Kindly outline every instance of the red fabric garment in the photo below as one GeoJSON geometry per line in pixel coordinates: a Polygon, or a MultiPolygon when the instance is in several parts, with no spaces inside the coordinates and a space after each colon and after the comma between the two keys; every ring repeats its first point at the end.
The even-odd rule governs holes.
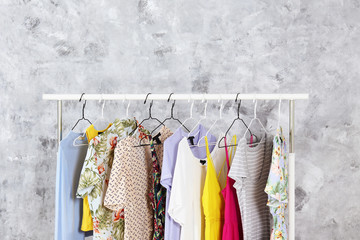
{"type": "MultiPolygon", "coordinates": [[[[222,192],[225,201],[224,222],[223,232],[222,239],[225,240],[243,240],[243,234],[241,218],[237,195],[236,190],[233,186],[235,182],[233,179],[228,176],[227,177],[226,185],[222,192]]],[[[224,140],[225,143],[226,159],[228,170],[227,174],[230,170],[229,157],[226,142],[226,137],[224,140]]]]}

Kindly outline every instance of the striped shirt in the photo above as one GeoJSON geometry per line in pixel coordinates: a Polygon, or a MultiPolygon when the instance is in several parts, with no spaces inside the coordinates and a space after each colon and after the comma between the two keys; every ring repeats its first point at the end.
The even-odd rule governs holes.
{"type": "Polygon", "coordinates": [[[251,147],[247,144],[246,139],[242,138],[239,142],[229,174],[230,177],[235,180],[234,187],[236,189],[241,213],[244,240],[260,240],[264,239],[268,240],[270,237],[270,222],[271,216],[267,204],[267,195],[264,191],[269,173],[271,161],[272,147],[272,138],[264,135],[258,144],[251,147]]]}

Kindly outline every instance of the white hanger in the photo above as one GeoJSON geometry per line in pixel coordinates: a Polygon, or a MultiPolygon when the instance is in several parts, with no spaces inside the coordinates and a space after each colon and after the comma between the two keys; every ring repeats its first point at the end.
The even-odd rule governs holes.
{"type": "MultiPolygon", "coordinates": [[[[190,113],[189,118],[187,118],[184,122],[183,120],[183,124],[180,126],[184,126],[184,124],[189,120],[194,119],[193,116],[193,109],[194,105],[194,101],[193,99],[191,105],[190,109],[190,113]]],[[[190,97],[188,101],[189,102],[190,102],[191,94],[190,97]]]]}
{"type": "Polygon", "coordinates": [[[255,102],[254,107],[254,117],[250,122],[247,129],[246,130],[243,137],[244,139],[247,133],[248,133],[249,129],[254,121],[255,120],[257,120],[263,129],[264,129],[265,133],[269,134],[269,133],[261,122],[259,118],[257,118],[257,112],[256,114],[257,104],[257,100],[255,99],[252,101],[255,102]]]}
{"type": "Polygon", "coordinates": [[[126,117],[127,119],[129,115],[129,111],[130,103],[131,101],[129,99],[128,104],[126,110],[126,117]]]}
{"type": "MultiPolygon", "coordinates": [[[[127,119],[129,115],[129,111],[130,103],[132,101],[128,100],[128,104],[126,110],[126,117],[127,119]]],[[[125,94],[123,101],[124,104],[125,100],[127,100],[126,95],[125,94]]]]}
{"type": "Polygon", "coordinates": [[[73,144],[73,146],[84,146],[89,144],[87,143],[77,144],[76,141],[78,140],[82,140],[86,138],[86,130],[83,134],[74,139],[73,144]]]}
{"type": "MultiPolygon", "coordinates": [[[[203,102],[205,102],[204,109],[204,116],[200,118],[200,119],[195,125],[193,129],[191,129],[191,130],[188,134],[188,138],[190,135],[196,128],[200,123],[201,121],[206,119],[207,118],[206,109],[207,111],[207,106],[208,102],[204,100],[206,99],[204,97],[202,101],[203,102]]],[[[200,130],[198,131],[194,134],[191,135],[194,136],[198,134],[199,134],[200,130]]]]}
{"type": "MultiPolygon", "coordinates": [[[[221,103],[219,113],[219,118],[215,120],[204,136],[198,141],[197,147],[202,147],[207,145],[203,144],[200,145],[201,140],[205,138],[205,136],[209,136],[207,135],[209,134],[211,129],[215,126],[220,130],[220,134],[219,136],[225,135],[224,134],[220,128],[219,128],[217,124],[216,126],[217,121],[222,119],[223,102],[223,100],[221,100],[221,103]]],[[[211,145],[216,145],[218,140],[215,142],[211,142],[207,144],[211,145]]],[[[220,100],[221,99],[218,99],[218,103],[220,100]]]]}
{"type": "Polygon", "coordinates": [[[101,93],[101,99],[100,97],[99,104],[102,100],[102,103],[103,101],[101,113],[101,117],[98,118],[93,124],[96,129],[104,129],[108,126],[109,122],[105,117],[104,119],[104,115],[105,99],[104,101],[103,96],[101,93]],[[95,124],[97,123],[100,125],[98,126],[96,128],[95,124]],[[100,121],[100,124],[99,123],[100,121]]]}

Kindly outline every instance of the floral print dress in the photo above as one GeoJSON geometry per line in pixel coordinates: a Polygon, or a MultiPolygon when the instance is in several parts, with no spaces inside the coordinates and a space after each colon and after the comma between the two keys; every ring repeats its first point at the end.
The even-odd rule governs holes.
{"type": "Polygon", "coordinates": [[[88,196],[90,211],[93,218],[93,240],[123,240],[124,227],[123,210],[115,211],[110,210],[104,207],[103,200],[108,184],[114,156],[114,150],[117,142],[130,134],[136,126],[136,120],[132,119],[121,120],[116,119],[111,127],[101,134],[95,137],[90,141],[85,161],[81,172],[77,194],[78,197],[83,197],[88,196]]]}
{"type": "Polygon", "coordinates": [[[160,184],[161,174],[160,166],[158,160],[154,144],[153,138],[149,135],[150,146],[152,159],[153,171],[152,175],[153,177],[153,186],[152,190],[149,194],[154,212],[154,229],[153,240],[163,240],[164,238],[165,213],[166,193],[166,189],[160,184]]]}
{"type": "Polygon", "coordinates": [[[273,215],[273,227],[271,235],[271,239],[278,240],[287,240],[287,230],[285,217],[285,213],[287,206],[288,200],[287,191],[288,183],[287,160],[287,151],[286,147],[285,138],[282,132],[282,128],[281,127],[277,129],[277,133],[273,140],[273,145],[272,160],[271,167],[265,191],[268,195],[268,200],[267,205],[269,206],[271,214],[273,215]]]}

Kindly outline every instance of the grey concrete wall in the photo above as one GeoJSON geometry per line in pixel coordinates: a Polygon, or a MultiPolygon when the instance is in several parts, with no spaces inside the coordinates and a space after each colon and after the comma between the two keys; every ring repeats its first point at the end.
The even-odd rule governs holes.
{"type": "MultiPolygon", "coordinates": [[[[0,142],[2,170],[0,176],[0,239],[52,239],[54,228],[54,203],[56,156],[56,103],[41,101],[41,93],[144,93],[148,92],[167,93],[234,93],[238,92],[285,93],[310,92],[311,100],[296,103],[296,144],[297,158],[296,171],[297,239],[359,239],[360,219],[359,124],[360,120],[359,81],[360,50],[359,46],[360,4],[359,0],[331,1],[244,1],[182,0],[178,1],[152,0],[129,1],[119,0],[98,1],[44,0],[1,0],[0,5],[0,110],[1,121],[0,142]]],[[[277,119],[277,102],[264,101],[259,104],[259,114],[268,127],[273,129],[277,119]]],[[[64,135],[80,116],[81,105],[75,102],[64,102],[64,135]]],[[[105,114],[108,118],[124,116],[126,103],[106,103],[105,114]]],[[[138,102],[130,105],[130,114],[142,119],[147,113],[147,107],[138,102]]],[[[170,104],[154,102],[154,115],[163,118],[169,114],[170,104]]],[[[228,100],[224,112],[224,129],[235,115],[235,105],[228,100]]],[[[100,112],[100,103],[88,101],[87,112],[89,118],[94,121],[100,112]]],[[[183,119],[189,115],[188,103],[178,103],[176,112],[183,119]]],[[[252,115],[252,101],[243,102],[242,112],[248,122],[252,115]]],[[[214,101],[209,103],[208,116],[215,120],[218,115],[218,103],[214,101]]],[[[202,112],[203,105],[197,102],[193,111],[197,119],[202,112]]],[[[283,106],[281,120],[287,126],[287,105],[283,106]]]]}

